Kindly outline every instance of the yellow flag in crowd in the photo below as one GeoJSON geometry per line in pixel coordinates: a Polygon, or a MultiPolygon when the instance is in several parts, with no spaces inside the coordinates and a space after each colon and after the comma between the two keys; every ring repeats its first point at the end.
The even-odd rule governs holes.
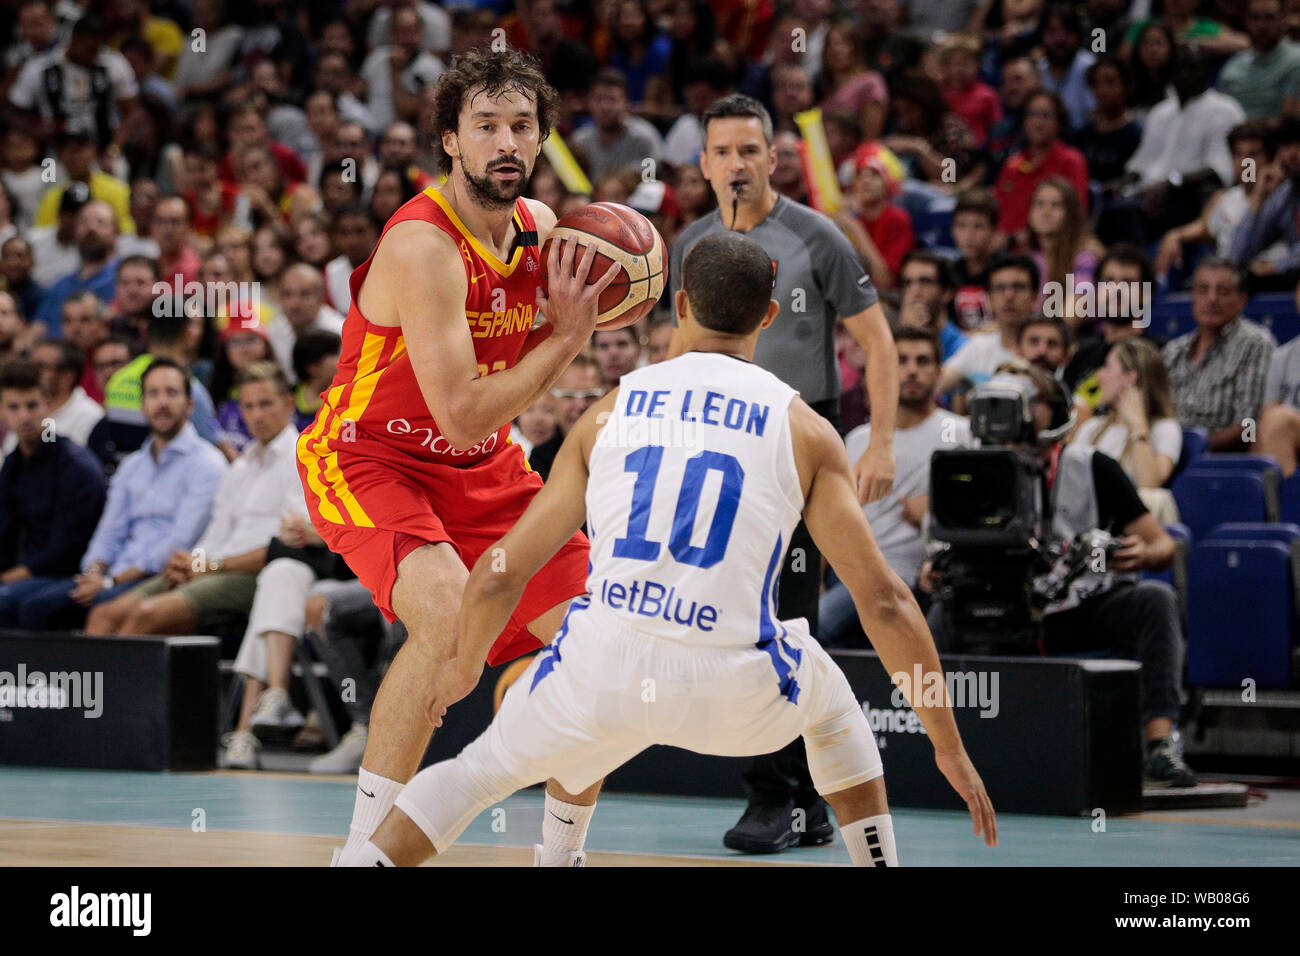
{"type": "Polygon", "coordinates": [[[591,183],[558,131],[553,131],[543,144],[543,152],[548,161],[559,177],[566,190],[572,193],[591,195],[594,191],[591,183]]]}
{"type": "Polygon", "coordinates": [[[819,107],[795,114],[793,118],[800,130],[802,137],[801,156],[803,160],[805,178],[808,184],[810,205],[815,209],[827,215],[835,215],[842,203],[842,197],[819,107]]]}

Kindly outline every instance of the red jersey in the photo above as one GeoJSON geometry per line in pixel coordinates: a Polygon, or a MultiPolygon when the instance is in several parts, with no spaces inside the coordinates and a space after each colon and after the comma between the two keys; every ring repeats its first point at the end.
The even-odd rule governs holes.
{"type": "MultiPolygon", "coordinates": [[[[401,328],[374,325],[359,310],[358,296],[373,259],[374,253],[350,275],[351,303],[342,332],[342,347],[337,374],[323,397],[315,420],[298,444],[300,456],[337,460],[340,451],[350,460],[366,458],[408,467],[431,463],[459,466],[480,462],[504,449],[509,442],[510,421],[466,451],[452,449],[425,404],[412,368],[401,328]]],[[[456,240],[469,285],[464,306],[481,376],[512,367],[533,324],[541,262],[535,223],[524,199],[516,200],[514,222],[518,235],[509,262],[502,262],[470,233],[439,191],[431,187],[398,208],[385,227],[379,243],[395,223],[414,219],[432,223],[456,240]]]]}
{"type": "Polygon", "coordinates": [[[881,214],[873,221],[859,216],[860,222],[876,245],[888,268],[897,278],[904,257],[915,246],[914,233],[910,217],[906,211],[898,206],[887,204],[883,207],[881,214]]]}
{"type": "Polygon", "coordinates": [[[1003,234],[1012,234],[1024,228],[1027,223],[1033,192],[1042,179],[1055,175],[1063,176],[1073,184],[1086,212],[1089,198],[1087,165],[1085,158],[1078,150],[1058,140],[1035,162],[1031,162],[1025,149],[1015,153],[1006,160],[996,181],[995,194],[1001,210],[998,227],[1003,234]]]}

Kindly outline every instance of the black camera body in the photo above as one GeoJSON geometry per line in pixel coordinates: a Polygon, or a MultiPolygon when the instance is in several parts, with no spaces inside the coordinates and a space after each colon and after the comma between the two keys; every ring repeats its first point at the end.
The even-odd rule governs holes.
{"type": "Polygon", "coordinates": [[[958,649],[970,653],[1033,653],[1038,645],[1040,608],[1034,598],[1033,580],[1045,570],[1043,514],[1043,467],[1036,459],[1014,448],[990,448],[936,451],[932,456],[930,478],[930,537],[946,546],[933,560],[942,582],[937,596],[944,609],[946,626],[958,649]]]}
{"type": "Polygon", "coordinates": [[[1048,604],[1035,589],[1035,581],[1051,570],[1054,556],[1048,546],[1050,530],[1044,523],[1045,467],[1034,451],[1061,439],[1073,425],[1068,393],[1058,387],[1055,394],[1040,395],[1032,377],[1012,372],[995,375],[974,390],[970,406],[971,432],[981,443],[978,449],[935,451],[930,462],[930,539],[942,546],[933,560],[942,582],[937,597],[943,607],[947,629],[958,649],[970,653],[1037,653],[1042,609],[1048,604]],[[1053,408],[1049,428],[1039,431],[1033,405],[1043,399],[1053,408]]]}

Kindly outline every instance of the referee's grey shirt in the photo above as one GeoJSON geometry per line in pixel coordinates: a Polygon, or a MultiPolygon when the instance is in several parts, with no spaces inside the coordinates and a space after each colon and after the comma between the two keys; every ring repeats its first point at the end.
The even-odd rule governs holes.
{"type": "MultiPolygon", "coordinates": [[[[769,215],[757,226],[743,234],[760,244],[776,264],[776,283],[772,295],[781,307],[771,326],[759,335],[753,361],[799,391],[808,404],[840,398],[841,384],[834,346],[834,329],[836,318],[855,315],[878,301],[878,295],[853,246],[831,219],[781,194],[769,215]]],[[[685,228],[671,247],[669,266],[669,303],[681,287],[683,261],[693,244],[708,234],[725,230],[720,209],[713,212],[685,228]]]]}

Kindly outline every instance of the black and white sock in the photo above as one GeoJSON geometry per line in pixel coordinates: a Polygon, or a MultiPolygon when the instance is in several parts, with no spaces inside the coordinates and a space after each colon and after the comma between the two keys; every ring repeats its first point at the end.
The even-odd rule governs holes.
{"type": "Polygon", "coordinates": [[[865,818],[843,825],[840,829],[854,866],[899,866],[891,815],[884,814],[865,818]]]}

